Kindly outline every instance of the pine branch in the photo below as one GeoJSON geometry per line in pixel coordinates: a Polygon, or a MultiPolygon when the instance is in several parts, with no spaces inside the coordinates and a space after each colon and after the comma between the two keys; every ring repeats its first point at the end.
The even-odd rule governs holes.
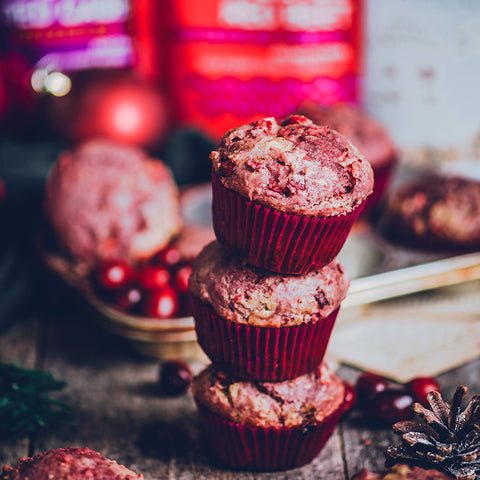
{"type": "Polygon", "coordinates": [[[51,373],[39,370],[24,369],[12,364],[0,363],[0,440],[14,440],[27,437],[62,423],[73,421],[73,413],[70,407],[59,401],[49,397],[50,392],[61,390],[66,387],[66,382],[55,380],[51,373]]]}

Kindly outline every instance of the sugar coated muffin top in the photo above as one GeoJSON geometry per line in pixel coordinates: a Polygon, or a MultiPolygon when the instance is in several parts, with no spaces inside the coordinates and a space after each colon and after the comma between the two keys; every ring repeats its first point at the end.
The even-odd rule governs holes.
{"type": "Polygon", "coordinates": [[[210,154],[213,169],[225,187],[243,196],[267,206],[284,212],[315,216],[330,216],[346,214],[363,202],[373,189],[373,172],[369,163],[348,139],[331,128],[317,125],[305,117],[298,115],[292,115],[279,123],[273,118],[265,118],[229,131],[223,136],[217,149],[210,154]]]}
{"type": "Polygon", "coordinates": [[[193,393],[197,403],[219,416],[238,423],[264,427],[289,427],[302,426],[307,427],[322,421],[326,417],[335,411],[343,404],[345,395],[345,388],[342,380],[329,369],[324,362],[312,372],[297,377],[291,380],[279,382],[264,382],[243,380],[229,376],[215,369],[213,365],[204,370],[194,379],[193,387],[193,393]]]}
{"type": "Polygon", "coordinates": [[[298,276],[277,274],[253,267],[245,263],[240,259],[229,254],[218,241],[214,241],[206,246],[194,261],[189,283],[190,292],[196,297],[211,306],[220,317],[234,322],[260,326],[276,327],[297,325],[317,321],[326,317],[339,307],[347,292],[349,281],[339,263],[335,260],[317,271],[298,276]]]}
{"type": "Polygon", "coordinates": [[[385,210],[384,221],[384,228],[389,237],[404,243],[414,242],[413,246],[424,242],[428,245],[436,245],[440,248],[475,249],[480,249],[480,182],[475,180],[461,177],[439,176],[427,176],[407,182],[391,195],[385,210]]]}
{"type": "Polygon", "coordinates": [[[374,169],[382,165],[395,159],[397,155],[396,148],[393,141],[385,127],[378,121],[371,116],[364,110],[359,107],[355,107],[343,102],[337,103],[327,107],[323,107],[313,102],[309,102],[301,106],[299,112],[309,118],[315,123],[319,125],[327,125],[337,131],[346,136],[365,157],[370,163],[374,169]]]}
{"type": "Polygon", "coordinates": [[[80,145],[71,151],[65,151],[60,155],[47,180],[44,198],[44,209],[47,217],[59,242],[76,260],[92,264],[104,258],[117,257],[132,261],[147,258],[165,246],[181,227],[178,200],[178,191],[169,168],[160,161],[148,158],[142,149],[120,145],[106,140],[91,140],[80,145]]]}
{"type": "Polygon", "coordinates": [[[143,480],[143,475],[139,475],[114,461],[106,458],[89,448],[70,447],[56,449],[40,453],[30,458],[22,458],[15,467],[4,467],[3,472],[0,476],[0,480],[82,480],[86,479],[95,480],[143,480]]]}

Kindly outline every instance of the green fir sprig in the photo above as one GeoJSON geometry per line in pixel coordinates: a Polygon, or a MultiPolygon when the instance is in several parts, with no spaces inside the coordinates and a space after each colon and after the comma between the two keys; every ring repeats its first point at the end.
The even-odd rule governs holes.
{"type": "Polygon", "coordinates": [[[50,392],[61,390],[66,386],[66,382],[55,380],[50,372],[38,370],[23,369],[13,364],[0,363],[0,440],[15,440],[28,437],[59,424],[73,421],[73,413],[70,407],[59,401],[49,397],[50,392]]]}

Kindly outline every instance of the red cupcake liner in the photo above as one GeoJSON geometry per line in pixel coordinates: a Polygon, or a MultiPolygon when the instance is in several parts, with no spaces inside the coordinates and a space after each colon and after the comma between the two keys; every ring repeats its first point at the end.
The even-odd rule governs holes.
{"type": "Polygon", "coordinates": [[[214,172],[212,172],[212,215],[214,231],[217,238],[229,252],[244,259],[248,263],[260,268],[283,274],[304,274],[318,269],[332,261],[342,248],[355,221],[363,208],[364,201],[348,214],[329,217],[309,216],[283,212],[262,205],[255,201],[251,201],[231,190],[225,188],[214,172]]]}
{"type": "Polygon", "coordinates": [[[325,318],[306,324],[277,328],[254,326],[232,322],[219,317],[210,305],[206,304],[196,298],[192,298],[192,307],[198,343],[215,366],[220,370],[237,377],[265,381],[284,381],[312,371],[322,362],[338,313],[339,307],[325,318]]]}
{"type": "Polygon", "coordinates": [[[200,419],[204,436],[211,451],[226,465],[231,467],[261,471],[275,471],[292,469],[309,463],[319,454],[332,434],[340,418],[350,407],[352,403],[351,388],[346,388],[344,401],[339,408],[326,417],[319,423],[307,426],[285,427],[257,427],[245,424],[241,424],[219,417],[197,402],[200,419]]]}

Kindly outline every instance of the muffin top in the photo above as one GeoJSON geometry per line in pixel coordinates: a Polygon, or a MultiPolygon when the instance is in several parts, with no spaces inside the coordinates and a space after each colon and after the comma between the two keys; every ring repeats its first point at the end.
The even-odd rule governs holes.
{"type": "Polygon", "coordinates": [[[82,480],[86,479],[95,480],[143,480],[143,475],[139,475],[114,461],[106,458],[95,451],[88,448],[69,447],[46,451],[29,458],[20,459],[20,461],[14,468],[6,466],[0,476],[0,480],[82,480]]]}
{"type": "Polygon", "coordinates": [[[345,137],[329,127],[318,126],[304,116],[292,115],[279,124],[274,118],[265,118],[229,131],[222,138],[217,149],[210,154],[214,170],[225,187],[243,196],[267,206],[284,212],[315,216],[330,216],[346,214],[356,207],[373,191],[373,172],[369,163],[345,137]]]}
{"type": "Polygon", "coordinates": [[[339,408],[344,401],[345,391],[343,382],[323,363],[312,372],[297,377],[291,380],[279,382],[264,382],[243,380],[229,376],[215,369],[213,365],[202,371],[195,379],[192,387],[194,396],[197,402],[215,414],[226,419],[243,424],[265,427],[283,427],[308,426],[320,422],[327,416],[339,408]]]}
{"type": "Polygon", "coordinates": [[[150,159],[142,149],[120,145],[106,140],[92,140],[79,145],[74,150],[61,153],[47,180],[44,198],[44,210],[58,241],[75,260],[92,265],[104,258],[122,258],[133,262],[149,257],[165,246],[181,226],[178,202],[178,191],[168,166],[157,160],[150,159]]]}
{"type": "Polygon", "coordinates": [[[389,237],[396,241],[409,244],[413,242],[412,246],[421,245],[425,242],[425,246],[435,246],[462,250],[476,249],[480,248],[480,182],[468,178],[444,176],[427,176],[410,181],[401,186],[390,198],[387,205],[384,218],[384,229],[389,237]]]}
{"type": "Polygon", "coordinates": [[[352,106],[346,103],[341,102],[327,107],[322,107],[314,102],[308,102],[301,106],[299,112],[309,118],[315,123],[319,125],[327,125],[336,130],[347,137],[365,157],[370,163],[374,169],[395,159],[397,155],[396,149],[394,143],[385,127],[361,108],[352,106]]]}
{"type": "Polygon", "coordinates": [[[349,283],[340,264],[335,260],[317,271],[298,276],[277,274],[256,268],[245,263],[237,257],[232,256],[215,240],[206,246],[194,261],[189,282],[190,291],[196,297],[211,306],[220,317],[234,322],[267,327],[277,327],[297,325],[316,321],[325,318],[338,308],[346,295],[349,283]]]}

